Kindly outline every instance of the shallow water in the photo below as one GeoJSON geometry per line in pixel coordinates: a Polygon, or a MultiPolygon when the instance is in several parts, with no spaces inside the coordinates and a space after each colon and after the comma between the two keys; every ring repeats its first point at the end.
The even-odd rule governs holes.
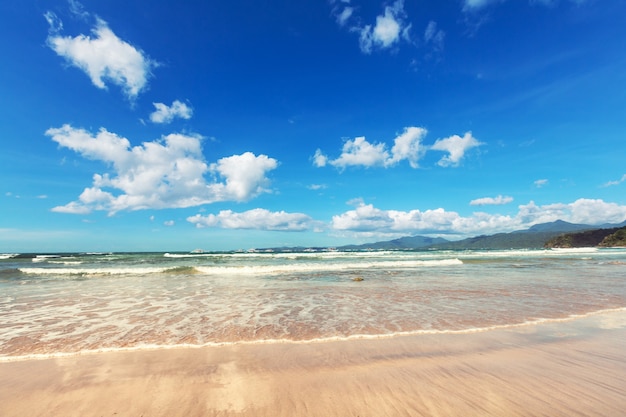
{"type": "Polygon", "coordinates": [[[579,249],[574,250],[374,252],[167,254],[63,254],[43,256],[0,256],[0,356],[7,358],[32,355],[51,355],[91,350],[141,348],[153,346],[195,345],[282,340],[302,341],[320,339],[385,336],[413,332],[464,332],[566,319],[605,310],[626,308],[626,249],[579,249]]]}

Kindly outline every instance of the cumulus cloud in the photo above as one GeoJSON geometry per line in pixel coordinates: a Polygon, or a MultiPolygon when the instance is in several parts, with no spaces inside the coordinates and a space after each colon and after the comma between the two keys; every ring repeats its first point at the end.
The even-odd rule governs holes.
{"type": "Polygon", "coordinates": [[[458,166],[461,160],[467,151],[482,144],[472,136],[471,132],[468,132],[462,137],[454,135],[444,139],[438,139],[429,149],[446,152],[449,154],[440,159],[438,165],[445,167],[450,166],[458,166]]]}
{"type": "Polygon", "coordinates": [[[257,156],[249,152],[220,159],[209,165],[205,162],[202,152],[200,136],[177,134],[171,134],[151,142],[146,142],[139,146],[131,146],[129,140],[101,128],[96,134],[66,124],[59,128],[49,128],[45,133],[61,146],[73,150],[86,158],[104,162],[111,167],[112,172],[93,175],[92,186],[84,189],[77,200],[52,209],[57,212],[85,214],[97,210],[107,211],[110,215],[123,210],[157,209],[189,207],[223,201],[246,201],[264,192],[269,181],[265,174],[277,167],[277,161],[265,155],[257,156]],[[205,174],[210,174],[212,181],[207,181],[205,174]]]}
{"type": "Polygon", "coordinates": [[[328,161],[328,157],[324,155],[320,149],[317,149],[313,157],[313,162],[314,166],[319,167],[325,167],[328,161]]]}
{"type": "Polygon", "coordinates": [[[150,114],[150,120],[154,123],[163,124],[172,122],[174,118],[178,117],[184,119],[190,119],[193,113],[192,109],[184,103],[178,100],[175,100],[170,107],[163,103],[153,103],[156,110],[150,114]]]}
{"type": "Polygon", "coordinates": [[[50,32],[46,42],[48,46],[71,65],[80,69],[88,75],[95,86],[102,89],[107,89],[107,82],[119,86],[129,99],[133,99],[146,88],[152,69],[158,64],[148,57],[140,50],[116,36],[104,20],[97,18],[90,35],[64,36],[60,34],[63,27],[62,23],[52,12],[48,12],[44,15],[50,26],[50,32]]]}
{"type": "Polygon", "coordinates": [[[312,218],[305,214],[299,213],[289,213],[284,211],[272,212],[265,209],[257,208],[245,212],[237,213],[230,210],[222,210],[217,215],[211,214],[205,216],[198,214],[187,218],[187,221],[193,224],[200,228],[205,227],[220,227],[228,229],[250,229],[270,231],[304,231],[310,229],[313,224],[312,218]]]}
{"type": "Polygon", "coordinates": [[[398,0],[390,6],[386,6],[382,15],[376,16],[376,25],[365,25],[364,27],[353,29],[359,32],[359,44],[362,52],[370,54],[374,48],[384,49],[389,48],[399,41],[401,36],[408,39],[408,34],[411,26],[405,22],[406,16],[404,9],[404,0],[398,0]]]}
{"type": "Polygon", "coordinates": [[[427,130],[420,127],[408,127],[394,139],[391,149],[384,143],[369,143],[365,137],[358,137],[352,140],[347,140],[343,145],[341,155],[335,159],[330,159],[318,149],[313,157],[314,166],[322,167],[328,164],[343,169],[349,166],[377,167],[390,167],[407,160],[412,168],[419,168],[419,162],[427,151],[431,150],[447,152],[449,154],[440,159],[438,164],[445,167],[452,166],[458,166],[468,150],[483,144],[472,136],[471,132],[466,133],[462,138],[456,135],[443,139],[438,139],[431,147],[422,143],[427,134],[427,130]]]}
{"type": "Polygon", "coordinates": [[[329,0],[332,7],[332,13],[339,26],[343,27],[347,27],[350,32],[358,34],[359,38],[359,45],[362,52],[368,54],[377,49],[388,49],[397,44],[401,39],[410,40],[409,32],[410,34],[411,24],[407,22],[407,17],[404,7],[404,0],[397,0],[393,3],[384,7],[383,13],[375,17],[375,23],[369,24],[363,24],[360,18],[356,15],[357,7],[353,7],[350,0],[329,0]]]}
{"type": "Polygon", "coordinates": [[[342,153],[339,158],[328,162],[332,165],[343,168],[347,166],[355,166],[360,165],[369,167],[374,166],[384,166],[386,162],[391,158],[386,149],[385,143],[371,144],[363,137],[359,137],[352,140],[346,141],[343,146],[342,153]]]}
{"type": "Polygon", "coordinates": [[[387,167],[395,165],[406,159],[413,168],[417,168],[419,160],[424,152],[421,141],[427,132],[426,129],[418,127],[407,127],[404,132],[395,138],[393,147],[388,152],[386,143],[381,143],[373,144],[367,141],[365,137],[360,137],[345,142],[343,146],[341,155],[337,158],[333,160],[329,160],[328,163],[339,168],[345,168],[349,166],[379,167],[387,167]]]}
{"type": "Polygon", "coordinates": [[[595,225],[607,223],[622,223],[626,218],[626,206],[597,199],[579,199],[571,203],[559,203],[539,206],[532,202],[518,207],[518,213],[514,215],[490,214],[482,212],[477,212],[465,217],[456,212],[441,208],[423,211],[417,210],[404,211],[379,209],[370,204],[359,201],[356,208],[332,217],[331,228],[337,232],[349,232],[353,234],[365,236],[400,236],[410,234],[443,234],[461,236],[473,236],[479,234],[489,234],[524,229],[536,224],[561,220],[574,223],[595,225]]]}
{"type": "Polygon", "coordinates": [[[486,197],[477,199],[470,201],[470,205],[474,206],[491,205],[504,205],[512,202],[514,198],[507,196],[498,195],[497,197],[486,197]]]}
{"type": "Polygon", "coordinates": [[[540,188],[548,184],[549,180],[547,179],[539,179],[535,181],[534,180],[534,185],[538,188],[540,188]]]}
{"type": "Polygon", "coordinates": [[[397,163],[403,160],[407,160],[412,168],[418,168],[418,162],[424,154],[425,150],[422,145],[421,142],[427,133],[426,129],[419,127],[410,127],[405,128],[404,132],[394,139],[394,145],[391,151],[392,155],[391,160],[387,162],[387,165],[397,163]]]}

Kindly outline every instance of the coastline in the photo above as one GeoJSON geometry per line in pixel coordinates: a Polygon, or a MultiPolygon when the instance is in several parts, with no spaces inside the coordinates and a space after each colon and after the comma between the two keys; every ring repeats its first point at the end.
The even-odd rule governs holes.
{"type": "Polygon", "coordinates": [[[516,416],[539,415],[562,416],[614,416],[626,413],[626,394],[622,383],[626,371],[626,311],[618,310],[570,320],[470,333],[401,335],[387,338],[295,343],[270,343],[105,352],[82,355],[2,362],[0,368],[0,415],[5,416],[253,416],[386,416],[411,415],[516,416]]]}

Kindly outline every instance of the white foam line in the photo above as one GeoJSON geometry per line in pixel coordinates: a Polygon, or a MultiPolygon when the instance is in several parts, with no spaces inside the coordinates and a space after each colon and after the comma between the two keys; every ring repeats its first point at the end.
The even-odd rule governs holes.
{"type": "Polygon", "coordinates": [[[458,259],[447,259],[443,260],[426,260],[404,261],[384,261],[362,262],[346,263],[324,264],[306,264],[284,265],[243,266],[235,267],[209,267],[201,266],[195,267],[198,271],[208,274],[269,274],[305,272],[359,270],[374,268],[406,268],[463,265],[462,261],[458,259]]]}
{"type": "Polygon", "coordinates": [[[129,347],[107,348],[84,350],[76,352],[60,352],[45,354],[34,354],[15,356],[0,356],[0,363],[73,357],[103,353],[152,351],[157,350],[184,349],[197,349],[211,347],[276,344],[304,344],[338,342],[356,340],[367,340],[388,339],[397,337],[427,335],[466,334],[472,334],[500,330],[504,330],[535,326],[546,324],[571,322],[595,316],[616,313],[626,313],[626,307],[599,310],[583,314],[574,314],[560,318],[544,318],[527,321],[520,323],[496,325],[476,328],[453,330],[421,330],[387,333],[389,334],[360,334],[345,336],[336,336],[302,340],[278,339],[270,339],[229,342],[209,342],[202,344],[173,344],[169,345],[145,344],[129,347]]]}
{"type": "Polygon", "coordinates": [[[157,267],[153,267],[151,268],[100,268],[96,269],[82,268],[19,268],[19,271],[26,274],[54,275],[110,275],[133,274],[147,274],[165,272],[169,268],[157,267]]]}

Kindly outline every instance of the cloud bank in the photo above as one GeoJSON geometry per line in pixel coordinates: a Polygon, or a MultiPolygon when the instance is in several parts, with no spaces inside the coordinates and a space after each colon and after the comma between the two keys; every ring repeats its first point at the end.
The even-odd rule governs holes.
{"type": "Polygon", "coordinates": [[[98,210],[106,211],[111,215],[123,210],[180,208],[225,201],[246,201],[266,191],[269,180],[266,175],[278,165],[276,160],[265,155],[257,156],[250,152],[223,158],[209,165],[205,161],[202,153],[200,136],[177,134],[170,134],[158,140],[131,147],[129,140],[101,128],[96,134],[66,124],[59,128],[49,128],[45,133],[61,146],[72,150],[89,159],[104,162],[111,167],[112,173],[94,174],[92,186],[84,189],[77,201],[53,208],[57,212],[83,214],[98,210]],[[212,181],[205,178],[208,173],[212,181]]]}
{"type": "Polygon", "coordinates": [[[44,15],[50,26],[50,32],[46,42],[48,46],[71,65],[80,69],[88,75],[95,86],[102,89],[107,89],[107,82],[119,86],[129,99],[133,99],[146,88],[152,69],[158,65],[148,57],[140,50],[116,36],[104,20],[97,18],[91,36],[85,35],[79,35],[75,37],[61,35],[62,23],[53,13],[48,12],[44,15]]]}
{"type": "Polygon", "coordinates": [[[398,236],[420,234],[448,235],[467,237],[482,234],[490,234],[524,229],[536,224],[562,220],[574,223],[587,224],[622,223],[626,218],[626,206],[610,203],[597,199],[579,199],[571,203],[558,203],[539,206],[532,202],[519,206],[517,214],[513,215],[492,214],[477,212],[465,217],[453,211],[447,211],[442,208],[422,211],[418,210],[403,211],[378,209],[371,204],[366,204],[358,199],[356,208],[332,217],[331,228],[337,232],[349,232],[353,235],[366,237],[398,236]]]}
{"type": "MultiPolygon", "coordinates": [[[[259,208],[239,213],[224,209],[217,214],[189,216],[186,220],[199,228],[210,227],[229,229],[249,229],[267,231],[318,231],[327,230],[336,235],[353,238],[383,239],[411,235],[440,235],[458,238],[522,230],[537,224],[561,220],[574,223],[596,225],[608,223],[618,224],[626,220],[626,206],[606,202],[599,199],[579,199],[571,203],[559,203],[543,205],[537,205],[532,201],[527,204],[518,206],[518,211],[515,215],[494,214],[475,212],[468,216],[462,216],[458,213],[441,208],[424,210],[417,209],[408,211],[379,209],[370,204],[365,204],[362,199],[356,199],[348,203],[356,207],[335,216],[326,224],[303,213],[273,212],[259,208]]],[[[499,197],[491,199],[497,203],[511,197],[499,197]]]]}
{"type": "Polygon", "coordinates": [[[369,143],[365,137],[358,137],[352,140],[348,140],[344,143],[341,155],[335,159],[331,159],[318,149],[313,157],[313,164],[317,167],[323,167],[328,164],[341,169],[351,166],[374,167],[383,167],[388,168],[406,160],[412,168],[418,168],[420,159],[424,156],[427,151],[440,151],[446,153],[438,162],[439,166],[445,167],[458,166],[468,151],[483,144],[468,132],[462,137],[454,135],[444,139],[440,139],[430,146],[425,145],[421,142],[427,134],[427,130],[420,127],[406,127],[404,132],[395,138],[391,149],[384,143],[369,143]]]}
{"type": "Polygon", "coordinates": [[[220,211],[218,215],[210,214],[205,216],[198,214],[187,218],[187,221],[193,224],[200,228],[205,227],[219,227],[229,229],[251,229],[269,231],[304,231],[310,229],[314,223],[312,218],[305,214],[299,213],[288,213],[284,211],[272,212],[265,209],[259,208],[239,213],[228,210],[220,211]]]}

